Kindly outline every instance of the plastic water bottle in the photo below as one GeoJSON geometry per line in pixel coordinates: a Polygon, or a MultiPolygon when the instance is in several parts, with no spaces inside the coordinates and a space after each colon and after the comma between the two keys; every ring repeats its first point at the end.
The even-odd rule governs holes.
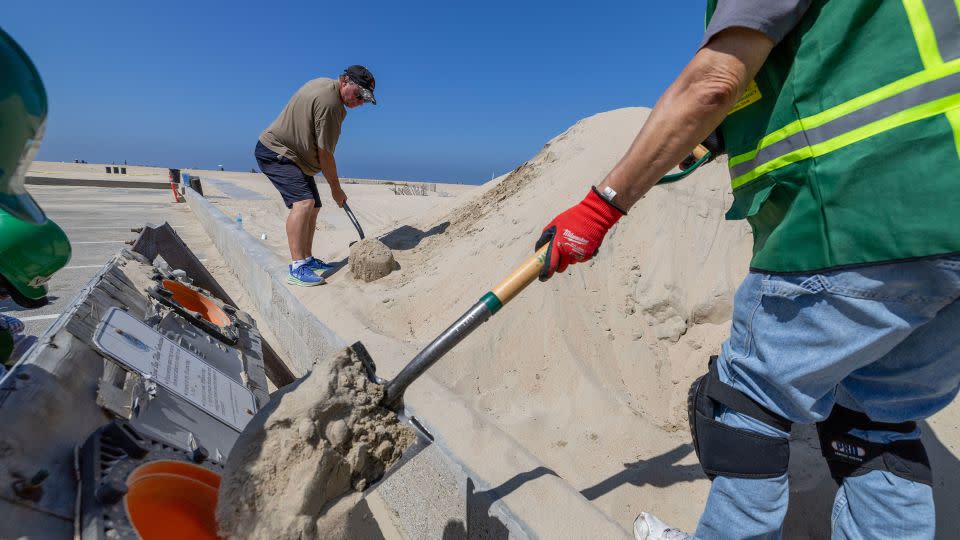
{"type": "Polygon", "coordinates": [[[236,223],[238,227],[242,228],[243,224],[242,223],[242,214],[238,212],[238,213],[235,219],[235,223],[236,223]]]}

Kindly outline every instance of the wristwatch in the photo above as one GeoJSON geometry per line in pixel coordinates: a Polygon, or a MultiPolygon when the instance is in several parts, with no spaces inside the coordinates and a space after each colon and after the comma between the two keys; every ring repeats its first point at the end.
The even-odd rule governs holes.
{"type": "Polygon", "coordinates": [[[601,191],[594,185],[592,189],[597,193],[598,197],[599,196],[616,209],[625,215],[628,213],[612,199],[616,198],[617,192],[609,186],[607,186],[601,191]]]}
{"type": "Polygon", "coordinates": [[[598,194],[604,199],[612,204],[614,198],[618,193],[610,187],[608,186],[601,191],[598,191],[598,194]]]}

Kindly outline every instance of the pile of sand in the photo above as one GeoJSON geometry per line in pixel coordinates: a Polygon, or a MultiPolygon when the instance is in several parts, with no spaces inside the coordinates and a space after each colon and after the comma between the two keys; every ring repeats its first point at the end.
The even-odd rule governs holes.
{"type": "Polygon", "coordinates": [[[375,281],[389,274],[397,267],[397,263],[390,249],[382,242],[375,238],[366,238],[350,247],[349,264],[352,275],[357,279],[367,282],[375,281]]]}
{"type": "MultiPolygon", "coordinates": [[[[535,411],[538,419],[555,418],[558,426],[568,423],[570,389],[583,394],[583,404],[614,399],[668,431],[684,428],[687,384],[704,371],[708,356],[717,351],[728,330],[734,291],[747,269],[752,243],[747,223],[725,221],[723,215],[731,200],[726,164],[717,161],[680,182],[655,188],[610,231],[593,262],[575,266],[546,283],[536,283],[474,335],[431,371],[465,396],[473,396],[479,409],[502,413],[513,430],[535,411]]],[[[581,200],[592,184],[599,183],[624,153],[648,115],[647,109],[635,108],[602,113],[581,121],[551,141],[532,159],[439,219],[450,224],[445,234],[432,236],[398,262],[406,268],[431,269],[417,273],[399,272],[411,281],[403,287],[412,301],[429,295],[432,307],[412,327],[417,338],[427,339],[443,329],[464,306],[463,298],[476,298],[530,254],[541,228],[559,212],[581,200]]],[[[419,228],[433,228],[436,222],[425,222],[419,228]]]]}
{"type": "Polygon", "coordinates": [[[382,397],[382,386],[369,382],[359,361],[350,349],[346,349],[318,364],[309,375],[278,392],[248,425],[234,446],[222,477],[217,512],[220,534],[230,538],[262,538],[298,540],[312,538],[349,538],[348,523],[354,500],[341,500],[352,491],[361,491],[384,474],[385,469],[395,462],[416,437],[411,428],[400,423],[395,414],[377,405],[382,397]]]}

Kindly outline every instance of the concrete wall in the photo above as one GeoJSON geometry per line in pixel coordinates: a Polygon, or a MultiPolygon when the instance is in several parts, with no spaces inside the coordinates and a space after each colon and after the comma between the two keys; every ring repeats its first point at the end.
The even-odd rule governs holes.
{"type": "Polygon", "coordinates": [[[302,376],[310,370],[314,362],[341,349],[347,345],[344,341],[314,316],[285,286],[287,263],[262,246],[259,242],[201,196],[191,189],[185,189],[185,199],[223,257],[231,266],[239,281],[262,317],[257,325],[266,325],[279,340],[275,345],[282,352],[295,376],[302,376]]]}

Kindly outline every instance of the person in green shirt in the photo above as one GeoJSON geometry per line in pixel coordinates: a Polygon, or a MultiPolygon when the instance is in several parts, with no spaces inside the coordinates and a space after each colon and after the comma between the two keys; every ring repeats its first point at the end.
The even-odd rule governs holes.
{"type": "MultiPolygon", "coordinates": [[[[793,423],[816,424],[822,453],[838,488],[831,516],[834,538],[934,538],[933,476],[918,423],[950,404],[960,389],[960,211],[960,19],[955,0],[768,0],[708,0],[707,32],[700,49],[660,99],[625,156],[580,203],[556,216],[544,229],[535,246],[549,245],[541,280],[594,257],[606,233],[677,163],[713,132],[713,151],[727,150],[734,200],[727,219],[747,219],[753,229],[754,250],[749,273],[735,295],[730,336],[691,389],[687,405],[694,448],[712,487],[695,538],[780,538],[788,501],[789,433],[793,423]]],[[[692,537],[643,512],[633,524],[637,539],[682,539],[692,537]]]]}

